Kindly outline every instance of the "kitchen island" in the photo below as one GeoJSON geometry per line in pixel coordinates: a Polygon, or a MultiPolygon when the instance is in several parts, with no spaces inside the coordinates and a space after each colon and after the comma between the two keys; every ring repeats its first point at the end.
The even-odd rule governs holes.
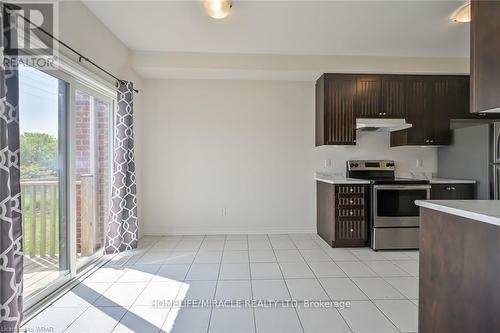
{"type": "Polygon", "coordinates": [[[464,200],[465,201],[415,201],[420,208],[420,257],[419,280],[419,332],[500,332],[500,201],[464,200]]]}

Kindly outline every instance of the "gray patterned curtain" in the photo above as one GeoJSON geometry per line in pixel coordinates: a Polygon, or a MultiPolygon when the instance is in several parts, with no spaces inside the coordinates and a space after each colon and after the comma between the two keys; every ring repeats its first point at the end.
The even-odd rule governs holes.
{"type": "Polygon", "coordinates": [[[104,248],[106,254],[116,253],[136,248],[138,235],[137,212],[136,179],[135,173],[134,150],[133,121],[133,82],[124,82],[118,87],[117,98],[117,112],[115,120],[114,158],[113,165],[112,198],[104,248]]]}
{"type": "Polygon", "coordinates": [[[0,1],[0,12],[2,16],[0,27],[1,50],[0,63],[0,98],[1,102],[0,109],[0,303],[0,332],[16,332],[22,316],[23,304],[22,293],[23,259],[22,246],[22,222],[20,180],[19,122],[18,105],[18,77],[17,70],[13,70],[4,66],[5,50],[9,39],[16,35],[10,32],[11,21],[8,8],[0,1]]]}

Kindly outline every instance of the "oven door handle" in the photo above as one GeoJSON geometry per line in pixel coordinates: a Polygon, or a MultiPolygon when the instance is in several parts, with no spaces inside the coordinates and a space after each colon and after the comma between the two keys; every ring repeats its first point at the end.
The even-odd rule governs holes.
{"type": "Polygon", "coordinates": [[[376,190],[430,190],[432,186],[428,185],[416,185],[412,186],[396,185],[375,185],[374,188],[376,190]]]}

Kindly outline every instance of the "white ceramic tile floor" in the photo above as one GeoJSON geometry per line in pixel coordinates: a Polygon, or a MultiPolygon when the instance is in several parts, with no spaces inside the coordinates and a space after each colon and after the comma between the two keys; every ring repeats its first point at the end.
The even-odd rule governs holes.
{"type": "Polygon", "coordinates": [[[305,332],[322,332],[337,333],[352,332],[348,326],[342,317],[337,309],[333,308],[319,308],[319,309],[299,307],[297,310],[299,317],[301,323],[305,332]]]}
{"type": "Polygon", "coordinates": [[[292,299],[300,301],[304,301],[308,300],[315,301],[329,301],[330,299],[321,285],[317,279],[289,279],[285,280],[291,295],[292,299]]]}
{"type": "Polygon", "coordinates": [[[247,300],[252,298],[251,284],[251,280],[222,280],[217,283],[215,298],[217,300],[247,300]]]}
{"type": "Polygon", "coordinates": [[[284,280],[252,280],[252,287],[253,299],[258,300],[291,300],[290,294],[284,280]]]}
{"type": "Polygon", "coordinates": [[[367,248],[332,249],[316,235],[295,234],[291,235],[232,235],[145,237],[141,239],[138,249],[118,255],[23,326],[25,331],[78,332],[257,332],[416,332],[418,301],[418,251],[373,251],[367,248]],[[189,301],[232,300],[231,307],[222,307],[215,304],[193,305],[189,301]],[[244,306],[251,300],[278,300],[278,306],[244,306]],[[329,304],[330,307],[305,306],[304,300],[321,300],[320,305],[329,304]],[[340,308],[331,307],[332,301],[350,302],[350,307],[340,308]],[[290,306],[289,300],[301,300],[296,307],[290,306]]]}
{"type": "Polygon", "coordinates": [[[418,332],[418,315],[417,306],[409,300],[378,300],[380,301],[375,301],[375,305],[393,322],[400,331],[405,332],[418,332]]]}
{"type": "Polygon", "coordinates": [[[251,275],[251,279],[283,279],[283,276],[281,272],[280,266],[276,263],[250,263],[251,275]]]}
{"type": "Polygon", "coordinates": [[[251,308],[215,308],[212,313],[210,321],[209,333],[255,333],[254,314],[251,308]]]}

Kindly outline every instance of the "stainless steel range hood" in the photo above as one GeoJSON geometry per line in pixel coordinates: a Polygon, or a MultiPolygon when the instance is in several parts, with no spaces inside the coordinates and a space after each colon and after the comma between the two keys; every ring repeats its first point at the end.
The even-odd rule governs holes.
{"type": "Polygon", "coordinates": [[[413,124],[407,123],[405,119],[394,119],[372,118],[356,118],[356,129],[362,131],[392,132],[395,131],[407,129],[412,127],[413,124]]]}

